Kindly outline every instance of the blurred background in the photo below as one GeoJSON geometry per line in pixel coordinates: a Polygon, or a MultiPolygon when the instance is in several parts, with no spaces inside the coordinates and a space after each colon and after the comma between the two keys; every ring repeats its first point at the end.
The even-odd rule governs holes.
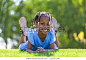
{"type": "Polygon", "coordinates": [[[55,19],[56,17],[57,23],[57,28],[58,32],[57,34],[59,41],[59,48],[62,49],[66,49],[64,48],[71,49],[69,48],[73,49],[80,48],[85,49],[86,47],[86,0],[0,0],[0,49],[17,49],[18,47],[19,42],[21,33],[20,31],[19,20],[21,17],[25,17],[27,21],[27,26],[29,27],[31,26],[31,22],[36,14],[36,13],[40,11],[41,12],[49,12],[55,19]]]}

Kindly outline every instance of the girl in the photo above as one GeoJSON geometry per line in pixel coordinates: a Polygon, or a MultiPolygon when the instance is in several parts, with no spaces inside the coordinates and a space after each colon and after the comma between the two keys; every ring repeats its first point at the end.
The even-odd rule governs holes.
{"type": "Polygon", "coordinates": [[[20,19],[19,24],[20,22],[20,27],[22,27],[22,31],[23,29],[22,34],[20,39],[19,46],[20,51],[21,50],[25,50],[29,52],[41,52],[54,51],[56,48],[57,50],[59,45],[58,40],[56,35],[55,35],[53,30],[51,29],[50,28],[51,23],[52,19],[52,17],[49,13],[43,12],[38,12],[34,19],[33,18],[34,23],[37,28],[35,32],[34,33],[32,29],[32,31],[28,31],[27,33],[28,34],[24,33],[23,32],[26,32],[26,28],[25,29],[24,31],[24,27],[26,27],[26,26],[25,23],[26,25],[26,21],[24,17],[20,19]],[[26,36],[27,34],[28,39],[28,42],[26,42],[26,36]],[[25,20],[25,22],[21,22],[24,21],[25,20]]]}

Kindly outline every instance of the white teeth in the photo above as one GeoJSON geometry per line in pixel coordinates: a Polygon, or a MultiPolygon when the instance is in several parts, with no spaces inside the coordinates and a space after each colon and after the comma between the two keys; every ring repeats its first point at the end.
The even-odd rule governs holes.
{"type": "Polygon", "coordinates": [[[46,31],[48,30],[43,30],[46,31]]]}

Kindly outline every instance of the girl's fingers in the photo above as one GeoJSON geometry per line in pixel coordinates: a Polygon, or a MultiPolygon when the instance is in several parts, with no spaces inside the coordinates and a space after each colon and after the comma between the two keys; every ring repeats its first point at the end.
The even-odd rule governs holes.
{"type": "Polygon", "coordinates": [[[41,47],[38,47],[37,51],[41,51],[45,49],[41,47]]]}
{"type": "Polygon", "coordinates": [[[38,49],[41,49],[43,47],[38,47],[38,49]]]}
{"type": "Polygon", "coordinates": [[[40,47],[36,47],[39,49],[40,49],[40,47]]]}
{"type": "Polygon", "coordinates": [[[40,52],[38,48],[36,51],[36,52],[40,52]]]}
{"type": "Polygon", "coordinates": [[[35,51],[38,52],[44,52],[45,51],[44,48],[40,47],[37,47],[39,48],[35,51]]]}
{"type": "Polygon", "coordinates": [[[36,47],[39,48],[43,48],[41,47],[36,47]]]}
{"type": "Polygon", "coordinates": [[[42,49],[42,47],[37,47],[38,49],[42,49]]]}
{"type": "Polygon", "coordinates": [[[45,52],[44,48],[43,50],[40,50],[40,52],[45,52]]]}

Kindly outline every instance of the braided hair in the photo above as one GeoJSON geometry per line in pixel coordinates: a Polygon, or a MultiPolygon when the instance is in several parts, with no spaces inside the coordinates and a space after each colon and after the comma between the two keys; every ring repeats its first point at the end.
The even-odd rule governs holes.
{"type": "Polygon", "coordinates": [[[44,15],[49,17],[49,20],[51,23],[52,17],[49,13],[43,12],[38,12],[35,16],[32,22],[34,22],[34,24],[38,22],[36,21],[40,22],[41,15],[42,17],[44,15]]]}

